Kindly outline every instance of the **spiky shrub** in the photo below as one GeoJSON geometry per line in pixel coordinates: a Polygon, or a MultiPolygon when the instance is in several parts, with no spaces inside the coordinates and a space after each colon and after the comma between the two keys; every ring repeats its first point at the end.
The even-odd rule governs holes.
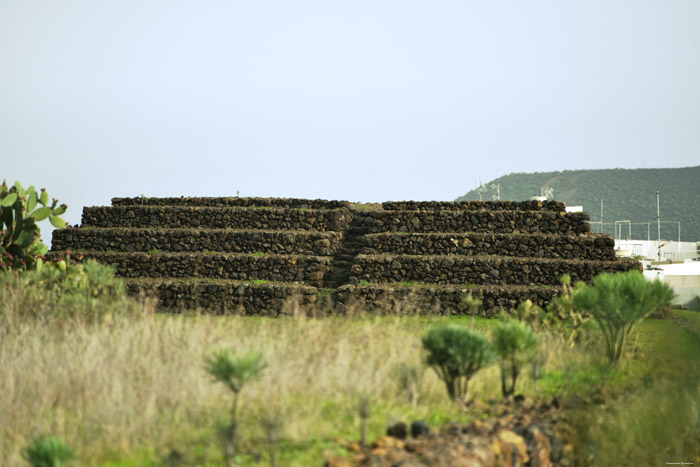
{"type": "Polygon", "coordinates": [[[205,369],[216,381],[225,385],[233,393],[233,401],[228,429],[225,438],[225,448],[228,465],[233,465],[235,440],[237,432],[238,419],[237,415],[239,395],[246,384],[258,377],[266,365],[261,354],[257,352],[249,352],[239,357],[234,356],[230,350],[220,350],[205,358],[205,369]]]}
{"type": "Polygon", "coordinates": [[[491,364],[495,360],[496,355],[489,341],[482,335],[461,326],[453,325],[435,327],[429,331],[422,337],[422,344],[427,353],[425,360],[426,364],[431,367],[445,384],[449,396],[453,401],[466,402],[469,396],[468,387],[469,380],[482,368],[491,364]]]}
{"type": "Polygon", "coordinates": [[[502,393],[505,398],[514,394],[517,380],[525,363],[531,359],[537,346],[538,338],[536,334],[524,323],[518,320],[512,319],[505,319],[498,323],[493,329],[492,338],[493,345],[500,358],[501,380],[502,393]]]}
{"type": "Polygon", "coordinates": [[[76,452],[70,446],[53,436],[36,437],[31,444],[24,448],[23,453],[24,459],[33,467],[56,467],[67,466],[74,456],[76,452]]]}
{"type": "Polygon", "coordinates": [[[595,278],[592,286],[584,286],[575,293],[573,299],[574,307],[590,313],[600,329],[604,337],[606,346],[606,354],[611,365],[620,360],[627,338],[631,333],[635,325],[660,307],[669,305],[674,295],[669,285],[658,280],[650,281],[637,271],[630,271],[625,273],[612,274],[606,273],[600,275],[595,278]]]}
{"type": "Polygon", "coordinates": [[[66,226],[65,221],[59,216],[67,210],[66,204],[58,205],[58,201],[54,198],[50,203],[48,193],[43,189],[38,193],[32,185],[25,190],[19,182],[9,187],[4,180],[0,188],[0,225],[2,241],[0,245],[0,269],[10,269],[33,268],[37,259],[48,252],[48,247],[40,242],[40,230],[36,223],[48,218],[56,228],[62,228],[66,226]]]}

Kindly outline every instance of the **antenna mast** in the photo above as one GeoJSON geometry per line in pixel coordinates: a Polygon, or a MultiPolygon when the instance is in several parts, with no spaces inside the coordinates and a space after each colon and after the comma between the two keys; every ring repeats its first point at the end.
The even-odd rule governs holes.
{"type": "Polygon", "coordinates": [[[492,199],[498,201],[501,199],[500,194],[500,190],[501,184],[499,183],[492,183],[491,186],[491,188],[496,190],[496,192],[492,197],[492,199]]]}
{"type": "Polygon", "coordinates": [[[487,185],[483,184],[479,176],[479,186],[478,191],[479,197],[479,201],[483,201],[483,195],[482,197],[483,192],[487,191],[487,185]]]}

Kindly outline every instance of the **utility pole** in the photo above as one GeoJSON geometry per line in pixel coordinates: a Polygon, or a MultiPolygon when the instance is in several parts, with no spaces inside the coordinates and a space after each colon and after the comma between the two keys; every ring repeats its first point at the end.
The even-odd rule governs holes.
{"type": "Polygon", "coordinates": [[[601,199],[601,216],[600,214],[601,220],[600,231],[602,234],[603,230],[603,214],[604,210],[603,203],[603,199],[601,199]]]}
{"type": "Polygon", "coordinates": [[[660,194],[658,190],[657,190],[656,194],[657,198],[657,238],[659,246],[658,247],[658,261],[660,261],[660,253],[662,245],[660,241],[660,194]]]}
{"type": "Polygon", "coordinates": [[[660,195],[659,191],[656,192],[657,202],[657,239],[660,243],[660,195]]]}

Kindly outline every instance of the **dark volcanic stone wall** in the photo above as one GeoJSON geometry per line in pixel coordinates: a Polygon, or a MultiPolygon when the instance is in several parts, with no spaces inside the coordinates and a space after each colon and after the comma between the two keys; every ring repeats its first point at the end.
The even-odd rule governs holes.
{"type": "Polygon", "coordinates": [[[544,234],[525,235],[474,233],[410,233],[404,234],[390,233],[369,234],[362,238],[366,245],[362,252],[366,254],[453,255],[483,255],[537,257],[569,259],[615,260],[614,247],[614,240],[606,234],[589,234],[577,236],[548,235],[544,234]]]}
{"type": "Polygon", "coordinates": [[[130,294],[136,296],[143,294],[157,298],[161,308],[171,311],[203,311],[214,314],[232,314],[275,316],[292,311],[293,307],[286,307],[290,302],[295,301],[302,307],[316,304],[317,298],[317,288],[307,285],[290,283],[284,284],[261,284],[226,282],[211,283],[203,282],[190,282],[167,279],[159,282],[143,280],[127,281],[127,288],[130,294]]]}
{"type": "Polygon", "coordinates": [[[370,311],[386,312],[386,310],[411,314],[465,314],[469,312],[463,300],[469,293],[483,301],[480,315],[485,316],[496,314],[503,309],[508,310],[514,309],[527,298],[540,307],[546,307],[552,299],[561,293],[561,287],[490,286],[474,286],[470,287],[450,286],[437,286],[423,285],[418,287],[402,286],[394,284],[373,284],[371,285],[346,285],[338,288],[338,301],[343,309],[354,309],[358,308],[370,311]]]}
{"type": "Polygon", "coordinates": [[[165,198],[136,197],[132,198],[112,198],[111,202],[112,206],[180,206],[203,207],[273,207],[303,209],[326,209],[347,208],[351,204],[347,201],[326,200],[318,199],[274,198],[218,197],[177,197],[165,198]]]}
{"type": "Polygon", "coordinates": [[[182,229],[98,228],[82,229],[70,228],[55,231],[52,244],[54,250],[81,250],[143,252],[155,250],[167,252],[217,252],[248,253],[263,252],[275,254],[330,256],[340,248],[343,233],[332,231],[277,231],[214,229],[182,229]]]}
{"type": "Polygon", "coordinates": [[[286,282],[305,282],[319,287],[323,278],[330,268],[330,257],[278,255],[263,255],[216,253],[211,254],[195,253],[161,253],[155,254],[140,252],[127,253],[115,252],[90,252],[83,255],[74,256],[74,259],[86,259],[90,258],[115,266],[118,275],[127,278],[139,278],[143,277],[154,278],[162,277],[177,278],[206,278],[240,280],[260,280],[286,282]]]}
{"type": "Polygon", "coordinates": [[[236,229],[343,231],[349,222],[349,212],[346,208],[330,210],[271,208],[254,208],[155,206],[126,206],[124,207],[84,207],[82,219],[83,226],[102,227],[136,227],[145,228],[149,227],[172,228],[201,228],[236,229]]]}
{"type": "Polygon", "coordinates": [[[505,211],[508,210],[531,211],[545,211],[564,212],[566,208],[565,203],[553,201],[522,201],[518,202],[510,201],[460,201],[456,202],[436,201],[399,201],[397,202],[385,202],[381,204],[385,210],[464,210],[470,211],[485,210],[505,211]]]}
{"type": "Polygon", "coordinates": [[[534,234],[539,233],[565,235],[576,235],[590,232],[589,217],[587,213],[571,213],[544,211],[465,211],[455,210],[433,211],[379,211],[369,212],[364,215],[362,228],[368,233],[395,232],[421,232],[425,233],[432,232],[448,233],[453,232],[524,233],[534,234]]]}
{"type": "Polygon", "coordinates": [[[574,282],[579,281],[589,282],[600,272],[622,272],[636,267],[639,263],[633,260],[607,261],[560,260],[545,258],[494,257],[488,256],[449,256],[371,255],[360,255],[355,258],[352,268],[352,276],[356,282],[401,282],[412,281],[436,284],[530,285],[559,285],[563,275],[568,274],[574,282]]]}

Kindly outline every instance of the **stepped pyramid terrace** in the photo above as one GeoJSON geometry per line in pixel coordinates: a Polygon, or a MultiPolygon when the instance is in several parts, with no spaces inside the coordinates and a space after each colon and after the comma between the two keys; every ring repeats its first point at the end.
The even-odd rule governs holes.
{"type": "Polygon", "coordinates": [[[70,250],[72,259],[82,260],[92,258],[114,266],[132,294],[154,294],[162,311],[198,310],[217,314],[231,313],[277,315],[282,311],[285,300],[295,297],[302,306],[329,300],[340,310],[354,303],[369,311],[409,300],[418,312],[451,314],[468,312],[462,300],[469,293],[483,300],[482,314],[494,314],[502,308],[511,309],[526,299],[545,307],[560,291],[561,276],[568,273],[574,281],[590,281],[599,273],[639,269],[638,261],[615,258],[613,239],[609,235],[591,233],[586,212],[566,213],[564,203],[551,201],[435,202],[387,202],[370,206],[341,201],[265,198],[181,198],[113,198],[110,207],[84,207],[81,226],[54,230],[51,255],[57,258],[70,250]]]}

